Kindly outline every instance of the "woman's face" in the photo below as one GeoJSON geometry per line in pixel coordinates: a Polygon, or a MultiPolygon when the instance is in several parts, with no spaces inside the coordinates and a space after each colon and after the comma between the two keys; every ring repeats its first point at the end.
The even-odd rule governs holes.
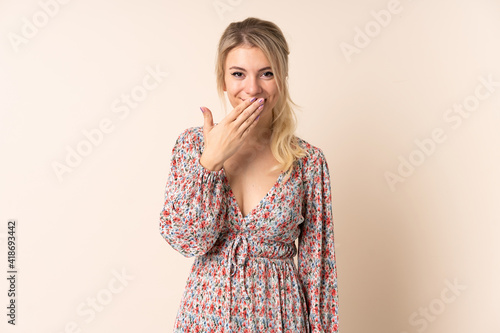
{"type": "Polygon", "coordinates": [[[261,114],[261,118],[267,118],[272,119],[272,113],[270,112],[275,105],[278,99],[278,90],[276,81],[270,63],[264,54],[258,47],[241,46],[233,49],[227,55],[225,67],[225,84],[224,89],[233,108],[240,104],[245,100],[253,97],[265,99],[264,108],[261,114]]]}

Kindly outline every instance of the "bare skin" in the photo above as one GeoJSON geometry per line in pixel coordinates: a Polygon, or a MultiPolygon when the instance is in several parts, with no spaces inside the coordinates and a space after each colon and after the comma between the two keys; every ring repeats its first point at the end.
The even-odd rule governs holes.
{"type": "MultiPolygon", "coordinates": [[[[242,147],[232,156],[224,162],[224,171],[241,212],[244,217],[248,215],[260,202],[275,184],[282,171],[280,168],[273,170],[274,167],[279,165],[271,151],[269,143],[258,143],[252,146],[247,145],[242,147]]],[[[287,174],[284,180],[285,182],[289,175],[287,174]]]]}
{"type": "MultiPolygon", "coordinates": [[[[276,104],[278,96],[277,87],[269,62],[261,50],[255,47],[249,47],[241,46],[229,52],[226,60],[225,73],[225,90],[234,109],[230,112],[215,126],[211,111],[203,106],[204,116],[204,133],[205,147],[199,163],[206,169],[216,171],[223,168],[241,213],[245,217],[254,209],[273,187],[282,171],[279,167],[273,171],[273,167],[280,165],[271,152],[270,144],[272,113],[272,109],[276,104]],[[255,101],[250,101],[255,97],[255,101]]],[[[289,172],[282,180],[286,181],[289,176],[289,172]]]]}

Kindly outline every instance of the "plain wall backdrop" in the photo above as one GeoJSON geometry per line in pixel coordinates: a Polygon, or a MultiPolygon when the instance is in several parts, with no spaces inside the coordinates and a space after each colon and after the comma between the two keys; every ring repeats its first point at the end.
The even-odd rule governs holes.
{"type": "Polygon", "coordinates": [[[217,43],[227,24],[253,16],[275,22],[282,28],[291,48],[289,82],[293,100],[299,105],[297,135],[325,151],[331,175],[338,275],[340,331],[344,333],[500,332],[500,259],[500,214],[498,202],[500,197],[500,2],[496,0],[437,0],[279,1],[248,0],[150,1],[4,0],[0,4],[0,115],[1,182],[0,189],[0,256],[3,276],[7,276],[7,221],[17,219],[17,326],[7,324],[8,280],[0,278],[1,332],[155,332],[171,332],[193,259],[181,256],[162,239],[158,227],[173,144],[183,129],[204,124],[200,105],[212,109],[216,123],[225,116],[216,92],[214,69],[217,43]]]}

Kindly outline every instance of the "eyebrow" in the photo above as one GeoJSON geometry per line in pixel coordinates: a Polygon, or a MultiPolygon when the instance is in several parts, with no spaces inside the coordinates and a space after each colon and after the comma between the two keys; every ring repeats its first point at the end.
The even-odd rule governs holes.
{"type": "MultiPolygon", "coordinates": [[[[247,71],[244,68],[236,66],[231,66],[229,69],[229,70],[234,69],[240,70],[243,71],[247,71]]],[[[268,67],[261,68],[259,71],[259,72],[262,71],[267,70],[271,70],[271,67],[268,66],[268,67]]]]}

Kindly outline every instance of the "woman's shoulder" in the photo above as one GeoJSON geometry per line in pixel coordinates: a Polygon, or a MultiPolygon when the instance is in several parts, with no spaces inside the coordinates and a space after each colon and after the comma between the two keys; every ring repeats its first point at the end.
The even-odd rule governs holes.
{"type": "Polygon", "coordinates": [[[322,175],[326,173],[329,179],[329,167],[324,153],[322,149],[314,145],[299,137],[296,136],[298,145],[304,149],[306,153],[305,156],[298,159],[298,166],[303,182],[308,182],[306,183],[312,184],[316,182],[321,181],[322,175]]]}
{"type": "Polygon", "coordinates": [[[174,146],[172,150],[172,154],[175,154],[177,152],[191,156],[198,156],[202,154],[204,146],[203,131],[203,126],[195,126],[193,127],[186,128],[180,132],[177,136],[174,146]]]}
{"type": "Polygon", "coordinates": [[[195,144],[202,143],[203,143],[204,140],[203,135],[203,126],[194,126],[185,129],[179,134],[177,138],[177,142],[187,142],[195,144]]]}
{"type": "Polygon", "coordinates": [[[325,158],[323,150],[319,147],[314,145],[302,138],[296,135],[295,136],[295,137],[299,146],[305,150],[306,154],[305,156],[301,158],[301,162],[303,163],[307,163],[322,162],[325,158]]]}

